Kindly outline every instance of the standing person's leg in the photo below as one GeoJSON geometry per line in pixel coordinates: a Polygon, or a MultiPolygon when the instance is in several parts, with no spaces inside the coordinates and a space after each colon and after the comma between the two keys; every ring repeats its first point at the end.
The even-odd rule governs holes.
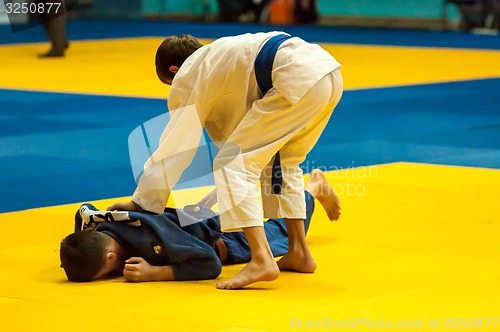
{"type": "MultiPolygon", "coordinates": [[[[310,126],[313,121],[331,105],[328,115],[341,97],[341,78],[334,92],[331,74],[326,76],[307,93],[303,102],[292,104],[274,89],[270,90],[263,99],[256,101],[220,151],[214,162],[214,170],[222,229],[224,232],[243,229],[251,248],[252,258],[249,264],[233,279],[218,284],[217,288],[240,288],[257,281],[273,280],[278,277],[279,271],[268,244],[262,226],[263,216],[260,201],[258,182],[263,169],[270,162],[274,155],[306,127],[310,126]]],[[[299,219],[302,223],[302,233],[304,228],[305,208],[302,173],[298,166],[314,143],[304,152],[299,150],[296,159],[287,152],[293,153],[293,149],[287,149],[285,156],[286,164],[291,165],[284,177],[292,173],[291,189],[285,185],[282,195],[288,203],[284,209],[277,208],[265,217],[299,219]],[[296,186],[298,176],[302,181],[296,186]],[[300,160],[294,165],[293,160],[300,160]]],[[[292,235],[294,241],[299,239],[301,235],[292,235]]],[[[298,147],[298,143],[293,144],[298,147]]]]}
{"type": "MultiPolygon", "coordinates": [[[[265,222],[264,223],[264,229],[272,252],[274,257],[283,256],[288,252],[288,233],[286,224],[285,219],[281,218],[272,218],[265,222]]],[[[304,223],[304,228],[306,235],[308,230],[315,207],[314,196],[310,192],[306,191],[305,193],[306,213],[306,217],[304,223]]]]}
{"type": "MultiPolygon", "coordinates": [[[[308,181],[305,186],[306,218],[304,222],[305,233],[307,234],[313,214],[315,210],[315,199],[317,199],[327,214],[340,215],[340,204],[339,199],[331,186],[327,181],[325,175],[317,169],[312,172],[308,181]]],[[[264,222],[263,227],[273,255],[275,257],[285,255],[288,251],[288,235],[285,220],[281,218],[274,218],[264,222]]],[[[225,243],[227,248],[227,264],[237,264],[249,262],[251,258],[251,252],[247,240],[242,232],[232,232],[222,234],[222,239],[225,243]]],[[[280,270],[292,270],[283,259],[278,262],[280,270]]]]}
{"type": "MultiPolygon", "coordinates": [[[[263,216],[258,185],[259,176],[262,169],[276,150],[256,152],[253,146],[247,147],[250,143],[254,126],[252,116],[244,118],[237,129],[238,140],[227,142],[222,146],[214,161],[214,173],[222,232],[230,232],[243,230],[251,252],[251,261],[235,277],[228,281],[218,283],[216,288],[225,289],[231,289],[240,288],[258,281],[268,281],[276,279],[279,274],[279,269],[270,249],[263,228],[263,216]]],[[[249,112],[251,116],[254,112],[249,112]]]]}
{"type": "MultiPolygon", "coordinates": [[[[277,214],[284,218],[288,230],[289,246],[288,252],[282,259],[282,263],[280,267],[285,266],[289,269],[299,272],[310,273],[316,269],[316,264],[307,245],[305,236],[304,217],[299,215],[300,205],[304,204],[304,184],[301,170],[299,166],[316,143],[328,122],[333,110],[341,98],[343,86],[342,79],[339,71],[337,70],[321,79],[299,102],[306,107],[311,104],[316,105],[322,105],[317,101],[326,97],[320,112],[312,113],[316,116],[283,146],[280,151],[283,186],[281,195],[275,195],[271,193],[272,186],[268,177],[261,178],[265,217],[270,217],[277,214]],[[290,262],[294,262],[293,266],[290,262]]],[[[329,219],[338,219],[338,215],[329,211],[329,219]]]]}
{"type": "Polygon", "coordinates": [[[49,38],[51,45],[50,50],[46,53],[40,55],[40,57],[60,57],[64,56],[65,51],[68,46],[68,43],[66,35],[66,8],[64,0],[48,2],[44,0],[37,3],[44,3],[44,10],[48,11],[42,14],[42,19],[45,31],[49,38]]]}
{"type": "MultiPolygon", "coordinates": [[[[271,250],[274,257],[283,256],[288,252],[288,233],[284,219],[280,218],[273,218],[263,223],[263,228],[271,250]]],[[[222,234],[222,239],[226,245],[227,249],[227,264],[238,264],[248,262],[251,260],[251,251],[247,240],[242,232],[232,232],[222,234]]],[[[306,192],[306,217],[304,225],[306,234],[315,208],[314,196],[310,192],[306,192]]]]}
{"type": "MultiPolygon", "coordinates": [[[[278,265],[281,271],[292,271],[306,273],[315,272],[316,264],[304,239],[293,239],[293,236],[297,237],[301,237],[303,233],[294,228],[304,225],[304,238],[307,233],[310,220],[306,218],[302,224],[299,220],[285,220],[287,229],[293,228],[296,231],[292,234],[289,233],[289,242],[295,242],[295,246],[289,246],[288,252],[278,261],[278,265]]],[[[319,170],[313,170],[309,180],[305,186],[306,196],[306,202],[308,195],[318,200],[329,216],[333,216],[333,220],[337,220],[340,216],[340,202],[338,197],[329,183],[328,183],[324,173],[319,170]]]]}

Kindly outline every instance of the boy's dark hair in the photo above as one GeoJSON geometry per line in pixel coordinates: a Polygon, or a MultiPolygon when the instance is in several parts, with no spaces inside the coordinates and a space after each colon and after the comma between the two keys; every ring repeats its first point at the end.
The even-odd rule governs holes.
{"type": "Polygon", "coordinates": [[[180,67],[189,56],[203,45],[193,36],[186,34],[181,34],[183,35],[167,37],[157,49],[155,62],[157,74],[160,80],[164,83],[166,79],[173,79],[174,74],[168,70],[170,66],[175,66],[180,67]]]}
{"type": "Polygon", "coordinates": [[[97,275],[105,263],[105,251],[108,245],[109,241],[105,234],[94,231],[81,231],[69,235],[61,241],[60,250],[60,260],[67,276],[68,280],[75,282],[85,282],[94,280],[97,275]]]}

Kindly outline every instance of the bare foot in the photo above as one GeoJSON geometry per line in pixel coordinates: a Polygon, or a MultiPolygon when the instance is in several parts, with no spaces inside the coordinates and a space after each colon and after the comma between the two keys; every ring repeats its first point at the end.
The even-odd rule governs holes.
{"type": "Polygon", "coordinates": [[[258,263],[252,259],[232,280],[217,283],[216,287],[219,289],[236,289],[241,288],[256,282],[263,281],[271,281],[277,279],[279,275],[279,269],[275,261],[270,262],[266,264],[262,263],[258,263]]]}
{"type": "Polygon", "coordinates": [[[338,196],[328,182],[323,172],[318,169],[314,169],[311,173],[310,178],[305,187],[305,190],[309,191],[322,205],[327,213],[330,221],[337,220],[340,218],[341,211],[340,200],[338,196]]]}
{"type": "Polygon", "coordinates": [[[316,264],[310,252],[307,249],[307,252],[300,251],[294,252],[289,252],[282,257],[277,263],[280,270],[283,271],[292,271],[304,273],[313,273],[316,269],[316,264]]]}

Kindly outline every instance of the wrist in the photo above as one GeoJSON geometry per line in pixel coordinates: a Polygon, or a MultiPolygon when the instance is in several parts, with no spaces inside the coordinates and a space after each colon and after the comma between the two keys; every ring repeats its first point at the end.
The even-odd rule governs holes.
{"type": "Polygon", "coordinates": [[[173,275],[173,271],[171,266],[152,266],[153,270],[152,276],[155,281],[171,281],[175,280],[174,276],[173,275]]]}
{"type": "Polygon", "coordinates": [[[133,205],[132,210],[135,211],[141,211],[142,209],[142,208],[138,203],[133,200],[131,200],[131,204],[133,205]]]}
{"type": "Polygon", "coordinates": [[[161,267],[157,266],[152,266],[153,270],[151,271],[153,272],[152,275],[154,281],[164,281],[163,275],[161,267]]]}

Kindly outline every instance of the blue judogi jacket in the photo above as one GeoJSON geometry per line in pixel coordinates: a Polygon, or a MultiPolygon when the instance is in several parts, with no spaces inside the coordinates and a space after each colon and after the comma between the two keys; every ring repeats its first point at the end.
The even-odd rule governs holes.
{"type": "MultiPolygon", "coordinates": [[[[92,222],[100,222],[93,230],[105,233],[117,241],[127,252],[130,257],[143,257],[149,264],[157,266],[171,265],[173,269],[175,280],[194,280],[213,279],[218,277],[222,269],[222,265],[213,248],[214,244],[221,236],[219,218],[209,209],[199,205],[196,212],[183,209],[166,208],[165,213],[159,215],[146,212],[128,212],[92,211],[97,214],[92,215],[92,222]],[[182,228],[178,220],[183,222],[182,228]]],[[[78,219],[76,226],[78,229],[78,219]]]]}

